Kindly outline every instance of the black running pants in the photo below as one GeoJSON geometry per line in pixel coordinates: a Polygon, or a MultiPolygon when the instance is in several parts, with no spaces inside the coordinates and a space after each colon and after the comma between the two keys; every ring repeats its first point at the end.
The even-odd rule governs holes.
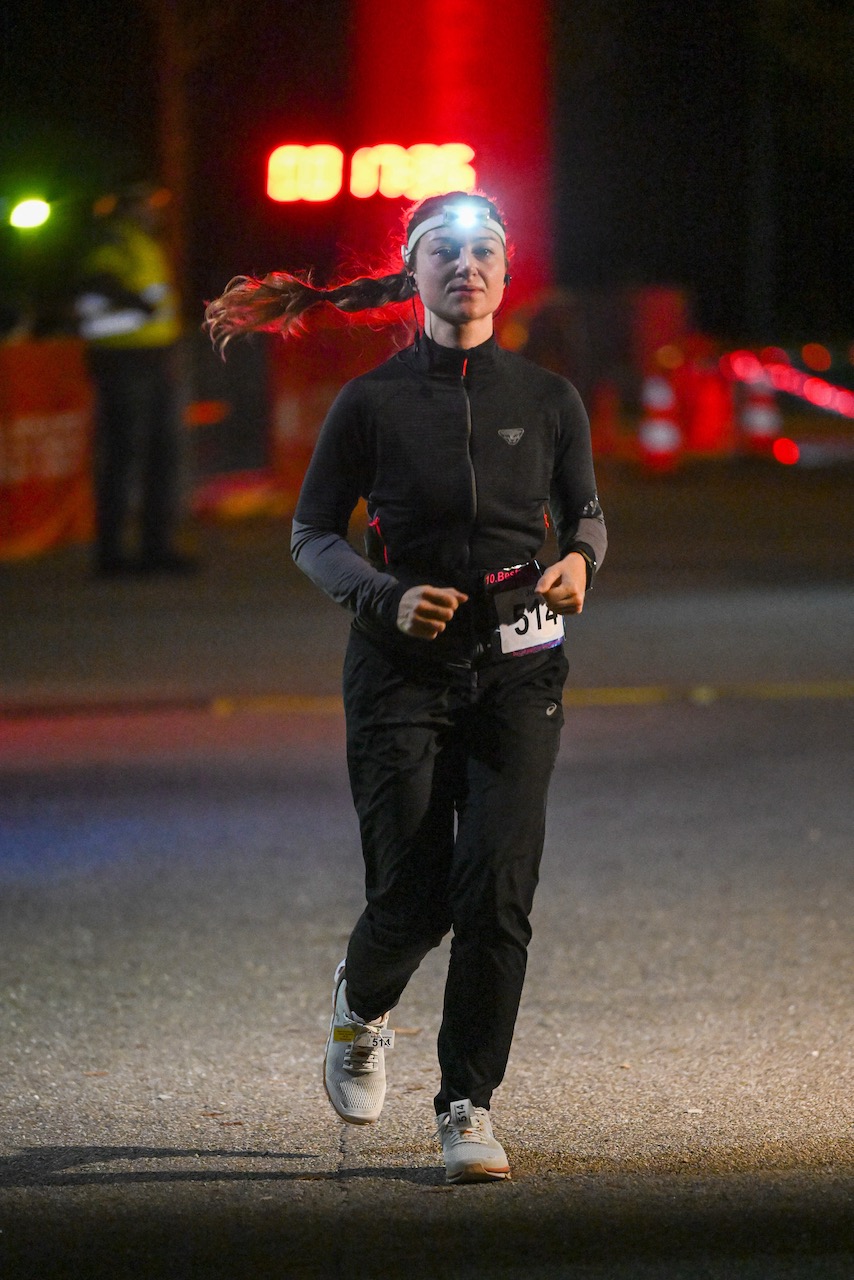
{"type": "Polygon", "coordinates": [[[437,1113],[448,1110],[450,1101],[466,1098],[486,1108],[505,1071],[525,975],[529,922],[544,839],[546,801],[563,719],[561,699],[567,664],[561,648],[485,664],[475,669],[418,661],[386,651],[353,630],[344,667],[348,765],[365,860],[366,906],[350,937],[346,960],[349,1004],[363,1019],[374,1019],[395,1005],[425,954],[453,930],[438,1050],[442,1084],[435,1100],[437,1113]]]}

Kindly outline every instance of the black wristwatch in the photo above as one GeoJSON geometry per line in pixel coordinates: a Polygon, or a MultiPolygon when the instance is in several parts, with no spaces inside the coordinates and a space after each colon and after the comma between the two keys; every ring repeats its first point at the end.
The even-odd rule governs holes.
{"type": "Polygon", "coordinates": [[[592,588],[593,582],[597,568],[597,563],[594,552],[588,544],[581,542],[576,542],[571,545],[567,554],[574,552],[580,554],[586,562],[586,590],[588,591],[592,588]]]}

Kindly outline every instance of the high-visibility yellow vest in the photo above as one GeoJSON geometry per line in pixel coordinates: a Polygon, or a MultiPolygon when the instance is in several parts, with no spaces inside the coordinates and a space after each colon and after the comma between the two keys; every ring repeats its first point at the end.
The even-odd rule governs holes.
{"type": "Polygon", "coordinates": [[[111,238],[93,249],[85,261],[86,275],[108,275],[114,278],[127,290],[138,295],[156,309],[152,312],[130,306],[116,308],[110,300],[93,290],[79,295],[76,304],[82,338],[98,346],[117,348],[146,348],[172,345],[180,336],[178,297],[168,259],[159,241],[132,222],[116,220],[111,227],[111,238]]]}

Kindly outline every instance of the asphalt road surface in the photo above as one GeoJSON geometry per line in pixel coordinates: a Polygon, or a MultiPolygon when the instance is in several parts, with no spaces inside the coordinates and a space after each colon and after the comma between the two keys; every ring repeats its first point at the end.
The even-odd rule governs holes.
{"type": "Polygon", "coordinates": [[[325,1102],[319,1073],[334,969],[360,905],[360,857],[344,768],[338,674],[348,620],[295,575],[284,552],[287,530],[268,522],[190,530],[206,567],[191,581],[93,582],[79,549],[0,570],[3,648],[0,652],[0,1276],[42,1278],[480,1277],[592,1280],[849,1280],[854,1273],[851,918],[854,905],[854,598],[850,589],[854,520],[850,471],[787,473],[757,468],[711,468],[645,485],[617,469],[600,477],[613,549],[583,616],[570,622],[567,727],[555,777],[528,978],[508,1075],[494,1102],[495,1125],[514,1166],[510,1184],[447,1188],[431,1121],[445,949],[425,960],[396,1012],[388,1102],[378,1125],[343,1127],[325,1102]]]}

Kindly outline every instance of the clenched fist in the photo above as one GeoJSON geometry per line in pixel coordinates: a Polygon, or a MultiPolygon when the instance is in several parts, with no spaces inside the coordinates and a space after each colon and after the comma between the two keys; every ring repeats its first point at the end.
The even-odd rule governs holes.
{"type": "Polygon", "coordinates": [[[427,640],[433,640],[443,631],[459,606],[467,601],[468,597],[454,588],[440,588],[426,585],[409,588],[400,599],[396,624],[399,630],[405,634],[427,640]]]}
{"type": "Polygon", "coordinates": [[[578,613],[582,611],[586,592],[587,572],[587,564],[583,556],[577,552],[570,552],[566,557],[547,568],[543,573],[535,588],[552,611],[559,614],[578,613]]]}

